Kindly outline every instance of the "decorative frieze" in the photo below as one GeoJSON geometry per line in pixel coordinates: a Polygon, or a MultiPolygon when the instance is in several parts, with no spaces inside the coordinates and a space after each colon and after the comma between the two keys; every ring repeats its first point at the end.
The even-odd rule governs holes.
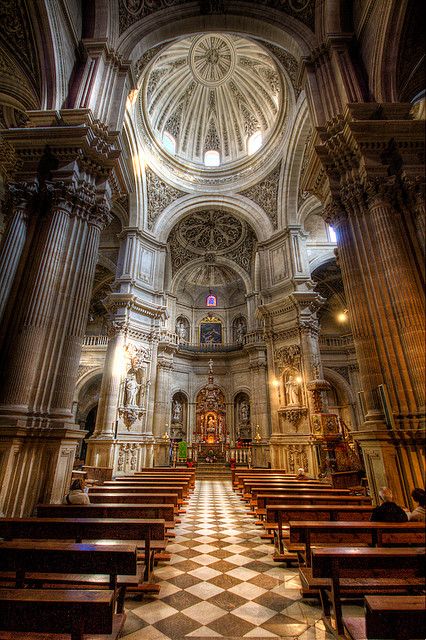
{"type": "Polygon", "coordinates": [[[148,167],[146,167],[146,180],[147,192],[148,212],[147,225],[149,229],[153,228],[155,222],[166,207],[179,198],[185,195],[185,193],[169,185],[164,181],[148,167]]]}
{"type": "Polygon", "coordinates": [[[275,230],[278,225],[278,202],[279,182],[281,170],[281,162],[266,177],[266,178],[241,193],[242,195],[252,200],[265,211],[272,223],[275,230]]]}

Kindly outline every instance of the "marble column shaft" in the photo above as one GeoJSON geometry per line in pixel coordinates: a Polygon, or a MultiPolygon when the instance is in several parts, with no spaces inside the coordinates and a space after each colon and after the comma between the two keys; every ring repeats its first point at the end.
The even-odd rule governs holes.
{"type": "Polygon", "coordinates": [[[35,190],[35,184],[19,183],[10,186],[10,191],[14,202],[12,214],[9,222],[1,248],[0,255],[0,318],[3,317],[4,312],[27,238],[28,222],[32,205],[32,201],[35,190]]]}
{"type": "Polygon", "coordinates": [[[124,357],[124,353],[126,330],[126,324],[112,324],[105,361],[100,393],[99,400],[95,431],[93,437],[113,437],[115,423],[117,416],[120,388],[123,373],[121,364],[124,357]]]}

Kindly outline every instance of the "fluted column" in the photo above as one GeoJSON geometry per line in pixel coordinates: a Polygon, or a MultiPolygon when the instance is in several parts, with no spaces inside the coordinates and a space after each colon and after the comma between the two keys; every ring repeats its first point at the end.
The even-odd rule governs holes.
{"type": "Polygon", "coordinates": [[[33,202],[33,197],[36,192],[36,183],[15,183],[8,186],[13,204],[12,212],[1,248],[0,255],[0,319],[3,317],[4,311],[27,238],[28,222],[33,202]]]}
{"type": "Polygon", "coordinates": [[[118,416],[118,409],[120,389],[121,384],[124,373],[123,368],[125,343],[127,327],[126,323],[112,321],[110,329],[110,336],[105,361],[99,400],[95,431],[92,438],[112,438],[114,433],[114,426],[118,416]]]}

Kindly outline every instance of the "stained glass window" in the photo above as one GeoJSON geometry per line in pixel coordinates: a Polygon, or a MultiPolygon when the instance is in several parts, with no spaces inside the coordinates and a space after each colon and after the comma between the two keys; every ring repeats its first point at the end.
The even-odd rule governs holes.
{"type": "Polygon", "coordinates": [[[209,294],[206,298],[206,306],[209,307],[216,307],[217,305],[217,298],[214,294],[210,293],[209,294]]]}

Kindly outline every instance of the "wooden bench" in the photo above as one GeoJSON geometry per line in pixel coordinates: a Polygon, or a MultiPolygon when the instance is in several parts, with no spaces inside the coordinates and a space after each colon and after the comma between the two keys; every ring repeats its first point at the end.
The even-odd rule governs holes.
{"type": "Polygon", "coordinates": [[[348,490],[321,488],[310,488],[306,489],[297,487],[298,488],[284,489],[274,489],[263,492],[259,492],[253,489],[252,494],[253,498],[251,503],[255,510],[252,514],[257,516],[262,520],[265,515],[266,517],[266,506],[269,504],[278,504],[283,502],[282,496],[286,495],[294,497],[305,494],[307,491],[309,496],[317,496],[321,497],[332,496],[340,496],[351,495],[348,490]]]}
{"type": "Polygon", "coordinates": [[[157,500],[158,496],[154,494],[148,494],[148,500],[146,498],[147,494],[133,493],[127,493],[124,488],[121,492],[105,490],[102,492],[89,492],[90,502],[92,504],[98,504],[107,503],[111,504],[115,503],[148,505],[157,507],[161,505],[169,506],[172,505],[174,515],[178,513],[178,507],[174,504],[178,501],[177,494],[164,494],[160,497],[169,496],[172,498],[168,504],[164,499],[157,500]]]}
{"type": "Polygon", "coordinates": [[[67,640],[71,634],[71,640],[114,640],[119,637],[125,618],[124,614],[114,615],[114,592],[110,590],[89,590],[0,589],[0,628],[2,640],[41,640],[41,633],[43,640],[67,640]]]}
{"type": "MultiPolygon", "coordinates": [[[[160,519],[125,519],[75,518],[46,518],[0,518],[0,536],[7,541],[19,539],[44,540],[71,540],[77,543],[85,542],[109,543],[116,540],[132,542],[142,552],[138,559],[143,559],[144,563],[143,581],[149,583],[154,563],[154,556],[156,552],[163,552],[166,548],[167,542],[165,538],[165,521],[160,519]]],[[[143,585],[139,583],[137,591],[158,591],[158,587],[154,588],[148,584],[143,585]]]]}
{"type": "Polygon", "coordinates": [[[392,638],[396,640],[411,640],[416,639],[423,640],[426,636],[426,595],[410,596],[368,596],[364,598],[365,618],[347,616],[343,615],[343,622],[346,633],[352,640],[375,640],[392,638]]]}
{"type": "Polygon", "coordinates": [[[123,493],[128,494],[135,494],[140,497],[143,496],[144,500],[144,504],[173,504],[177,509],[178,505],[178,493],[146,493],[144,490],[137,487],[121,486],[98,486],[89,488],[89,495],[91,503],[96,502],[91,496],[106,495],[119,494],[123,493]]]}
{"type": "Polygon", "coordinates": [[[111,480],[113,475],[113,467],[101,467],[85,465],[81,469],[87,473],[87,479],[96,482],[101,483],[107,480],[111,480]]]}
{"type": "Polygon", "coordinates": [[[330,614],[330,604],[332,605],[338,633],[343,633],[341,597],[358,597],[365,594],[379,595],[384,594],[411,594],[416,591],[421,593],[424,589],[425,583],[425,548],[376,548],[372,549],[352,547],[344,548],[340,547],[312,548],[312,568],[305,571],[311,573],[313,581],[319,589],[324,616],[328,618],[330,614]]]}
{"type": "Polygon", "coordinates": [[[60,588],[77,588],[76,585],[82,585],[86,588],[93,586],[97,589],[105,586],[116,594],[118,614],[123,611],[126,586],[138,584],[136,547],[128,545],[110,545],[71,543],[56,541],[40,541],[16,540],[9,542],[0,542],[0,580],[8,582],[12,580],[17,588],[23,588],[28,585],[45,586],[60,588]]]}
{"type": "Polygon", "coordinates": [[[348,521],[357,520],[369,520],[373,508],[372,506],[344,504],[298,505],[282,504],[280,505],[270,505],[266,507],[266,521],[264,524],[265,529],[275,530],[277,535],[277,546],[280,554],[284,554],[283,537],[283,522],[287,523],[292,520],[314,520],[337,521],[344,520],[348,521]]]}
{"type": "Polygon", "coordinates": [[[391,523],[356,521],[328,522],[321,521],[290,521],[290,545],[286,545],[289,551],[293,550],[292,544],[304,549],[297,549],[302,561],[309,567],[311,563],[311,545],[322,545],[335,546],[339,544],[350,546],[362,546],[379,547],[393,544],[398,546],[413,545],[421,546],[425,539],[425,522],[391,523]]]}
{"type": "Polygon", "coordinates": [[[183,504],[183,488],[180,486],[170,486],[150,484],[146,484],[140,483],[136,481],[122,481],[118,482],[114,481],[108,481],[102,485],[105,490],[111,486],[114,487],[119,487],[122,489],[127,489],[127,487],[139,488],[145,493],[163,494],[166,493],[178,493],[178,498],[179,504],[183,504]]]}

